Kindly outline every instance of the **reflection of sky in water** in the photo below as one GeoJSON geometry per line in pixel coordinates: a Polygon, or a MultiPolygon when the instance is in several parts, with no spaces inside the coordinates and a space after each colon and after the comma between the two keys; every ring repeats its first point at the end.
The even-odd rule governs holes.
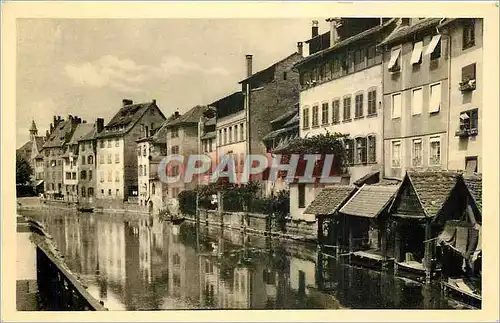
{"type": "Polygon", "coordinates": [[[160,222],[157,218],[100,214],[63,215],[62,211],[52,210],[41,217],[72,270],[80,275],[90,293],[112,310],[199,309],[213,309],[348,308],[442,308],[448,307],[434,287],[424,288],[419,284],[372,271],[337,264],[332,258],[322,258],[315,249],[287,241],[271,240],[265,237],[244,235],[238,231],[223,230],[219,228],[202,226],[197,231],[193,223],[184,222],[180,227],[160,222]],[[322,271],[317,268],[320,259],[323,267],[322,271]]]}

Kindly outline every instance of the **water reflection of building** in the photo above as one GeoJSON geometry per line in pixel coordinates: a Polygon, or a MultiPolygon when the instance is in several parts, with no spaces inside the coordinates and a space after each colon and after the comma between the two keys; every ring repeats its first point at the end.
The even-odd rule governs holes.
{"type": "Polygon", "coordinates": [[[140,272],[142,276],[142,280],[147,283],[151,283],[151,250],[152,234],[151,229],[152,223],[149,223],[148,219],[141,219],[139,226],[139,266],[140,272]]]}
{"type": "Polygon", "coordinates": [[[125,228],[123,222],[115,221],[105,221],[103,218],[97,225],[98,255],[98,259],[100,276],[105,278],[113,282],[121,285],[125,284],[125,278],[126,271],[125,267],[126,263],[125,246],[125,228]]]}
{"type": "MultiPolygon", "coordinates": [[[[168,238],[167,248],[168,250],[167,262],[168,272],[168,288],[167,297],[175,297],[177,302],[182,302],[178,305],[187,307],[198,302],[199,275],[198,272],[198,260],[195,248],[193,244],[186,243],[187,236],[182,235],[180,226],[172,225],[169,224],[165,226],[165,234],[168,238]]],[[[167,299],[163,302],[168,303],[167,299]]]]}

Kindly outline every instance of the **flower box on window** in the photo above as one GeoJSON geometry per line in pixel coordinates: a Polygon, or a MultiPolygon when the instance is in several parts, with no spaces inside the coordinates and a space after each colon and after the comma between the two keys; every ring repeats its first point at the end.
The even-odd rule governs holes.
{"type": "Polygon", "coordinates": [[[476,128],[471,128],[473,129],[469,129],[468,132],[469,136],[474,136],[478,134],[478,129],[476,128]]]}
{"type": "Polygon", "coordinates": [[[469,133],[468,129],[460,129],[455,132],[455,136],[462,138],[468,137],[469,135],[469,133]]]}
{"type": "Polygon", "coordinates": [[[476,89],[476,80],[474,79],[470,79],[472,80],[466,80],[459,83],[459,88],[461,92],[468,92],[472,91],[476,89]]]}

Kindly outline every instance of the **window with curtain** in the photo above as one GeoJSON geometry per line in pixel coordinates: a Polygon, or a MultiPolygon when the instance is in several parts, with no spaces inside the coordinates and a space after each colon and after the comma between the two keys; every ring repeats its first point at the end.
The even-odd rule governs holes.
{"type": "Polygon", "coordinates": [[[401,167],[401,141],[394,141],[392,142],[391,153],[391,165],[393,168],[397,168],[401,167]]]}
{"type": "Polygon", "coordinates": [[[309,122],[309,108],[304,108],[303,111],[303,127],[304,129],[308,129],[310,125],[309,122]]]}
{"type": "Polygon", "coordinates": [[[366,145],[367,139],[363,137],[364,138],[356,138],[355,142],[356,144],[356,154],[355,163],[366,163],[367,159],[367,154],[366,156],[367,149],[366,145]]]}

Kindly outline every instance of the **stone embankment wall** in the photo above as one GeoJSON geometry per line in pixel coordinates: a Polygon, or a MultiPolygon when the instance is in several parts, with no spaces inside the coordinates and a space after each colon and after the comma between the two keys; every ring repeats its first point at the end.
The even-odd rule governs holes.
{"type": "MultiPolygon", "coordinates": [[[[315,242],[317,241],[317,222],[298,221],[288,220],[284,226],[279,224],[273,219],[267,215],[255,213],[235,212],[223,212],[220,215],[218,212],[209,210],[200,210],[199,219],[200,223],[213,226],[219,226],[249,232],[266,235],[281,237],[296,240],[315,242]]],[[[196,221],[195,215],[187,215],[186,218],[191,221],[196,221]]]]}

